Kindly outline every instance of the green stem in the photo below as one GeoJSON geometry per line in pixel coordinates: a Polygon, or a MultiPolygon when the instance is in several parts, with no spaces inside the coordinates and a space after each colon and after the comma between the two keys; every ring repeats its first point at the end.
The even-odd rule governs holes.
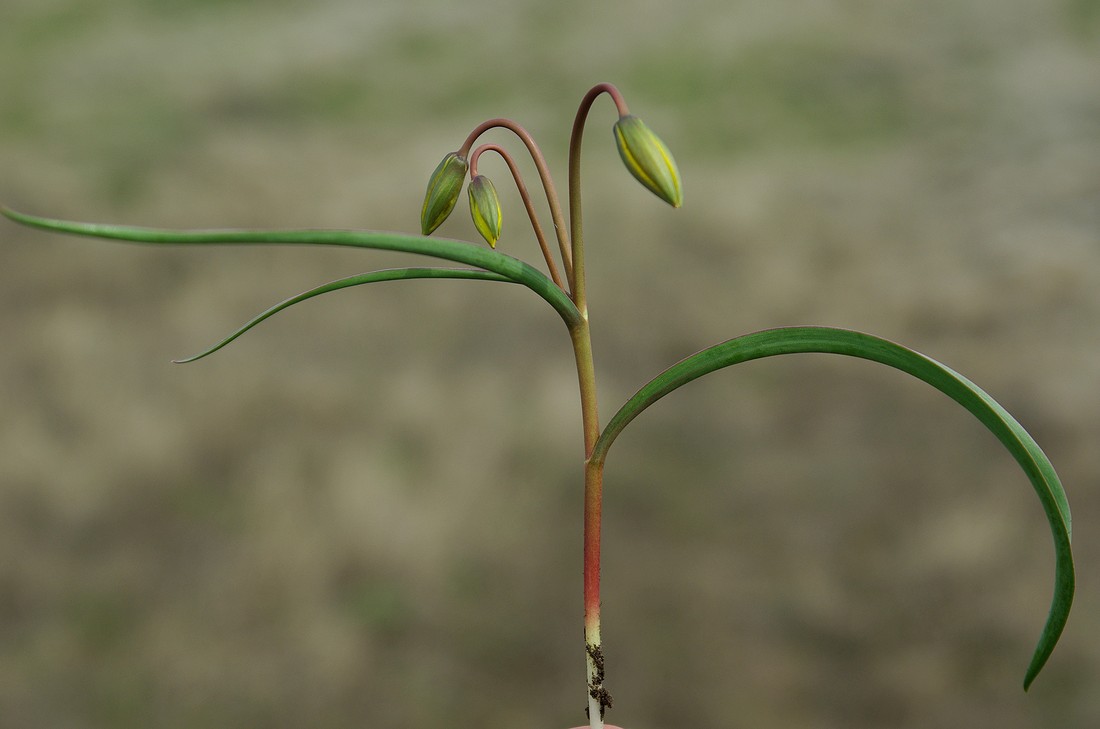
{"type": "Polygon", "coordinates": [[[572,244],[573,274],[571,280],[572,297],[583,318],[587,318],[584,266],[582,206],[580,187],[580,166],[581,146],[585,122],[592,104],[601,93],[608,93],[614,101],[620,116],[628,115],[629,111],[620,93],[611,83],[601,83],[589,90],[582,100],[576,115],[570,139],[568,189],[570,217],[570,235],[572,244]]]}
{"type": "Polygon", "coordinates": [[[580,314],[579,320],[569,326],[576,359],[580,391],[585,451],[584,538],[584,626],[586,653],[589,722],[591,729],[602,729],[604,710],[611,705],[611,697],[604,687],[604,664],[600,631],[600,569],[602,490],[602,461],[593,462],[590,458],[600,432],[597,402],[597,392],[587,305],[580,186],[580,154],[584,125],[593,102],[602,92],[611,95],[621,115],[627,113],[625,102],[615,87],[609,84],[598,84],[587,93],[580,104],[571,134],[569,152],[569,180],[570,238],[572,246],[572,267],[570,286],[573,300],[580,314]]]}

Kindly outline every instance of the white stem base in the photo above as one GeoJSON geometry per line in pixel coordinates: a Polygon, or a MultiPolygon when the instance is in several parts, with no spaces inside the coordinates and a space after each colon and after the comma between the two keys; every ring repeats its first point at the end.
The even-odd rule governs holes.
{"type": "Polygon", "coordinates": [[[588,705],[589,723],[590,729],[604,729],[604,723],[601,714],[601,707],[598,700],[590,696],[588,705]]]}

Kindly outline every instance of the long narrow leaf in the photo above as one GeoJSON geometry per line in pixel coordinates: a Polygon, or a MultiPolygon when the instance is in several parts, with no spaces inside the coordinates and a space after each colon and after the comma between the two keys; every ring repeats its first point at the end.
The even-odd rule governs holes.
{"type": "Polygon", "coordinates": [[[576,323],[581,316],[570,298],[544,274],[522,261],[494,250],[489,250],[463,241],[390,232],[355,230],[255,230],[224,229],[214,230],[179,230],[86,223],[39,217],[0,207],[0,213],[18,223],[56,232],[141,243],[164,244],[253,244],[329,245],[400,251],[453,261],[487,270],[528,287],[549,303],[569,326],[576,323]]]}
{"type": "Polygon", "coordinates": [[[349,287],[372,283],[399,280],[434,278],[482,280],[515,283],[512,279],[493,273],[481,270],[429,267],[416,268],[389,269],[365,273],[330,282],[301,293],[276,304],[255,317],[213,346],[197,354],[173,361],[177,363],[190,363],[207,356],[219,350],[261,322],[275,314],[293,305],[322,294],[349,287]]]}
{"type": "Polygon", "coordinates": [[[688,357],[654,378],[625,403],[608,424],[595,445],[590,460],[601,463],[615,439],[627,424],[654,402],[685,384],[711,372],[746,361],[783,354],[802,353],[833,353],[871,360],[896,368],[926,382],[952,398],[975,416],[997,437],[1017,461],[1032,483],[1048,519],[1054,543],[1056,561],[1054,594],[1048,617],[1025,676],[1024,686],[1026,690],[1047,661],[1064,628],[1070,609],[1075,587],[1075,580],[1071,544],[1071,516],[1065,493],[1052,465],[1035,441],[1013,417],[974,383],[938,362],[897,344],[866,334],[848,330],[820,327],[792,327],[761,331],[726,341],[688,357]]]}

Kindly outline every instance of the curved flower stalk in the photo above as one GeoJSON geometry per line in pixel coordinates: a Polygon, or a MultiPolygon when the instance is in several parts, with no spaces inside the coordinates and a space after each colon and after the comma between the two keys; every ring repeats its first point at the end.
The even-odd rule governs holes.
{"type": "MultiPolygon", "coordinates": [[[[477,125],[468,135],[458,150],[458,155],[466,155],[483,133],[495,128],[504,128],[516,135],[526,147],[536,167],[550,210],[564,268],[568,279],[572,283],[572,263],[567,228],[555,185],[543,153],[529,132],[515,121],[505,118],[494,118],[477,125]]],[[[517,182],[523,195],[522,185],[517,182]]]]}
{"type": "Polygon", "coordinates": [[[477,162],[483,152],[491,151],[495,152],[504,160],[508,167],[526,211],[533,231],[535,235],[552,280],[565,292],[566,286],[562,279],[540,222],[531,197],[527,187],[513,157],[502,147],[497,144],[483,144],[476,149],[471,156],[471,173],[475,174],[477,162]]]}
{"type": "Polygon", "coordinates": [[[364,284],[398,280],[436,278],[515,283],[530,289],[553,307],[567,327],[577,369],[584,449],[584,503],[583,588],[587,708],[590,729],[619,729],[602,723],[613,698],[605,687],[606,671],[600,620],[600,566],[603,472],[608,450],[622,430],[649,405],[695,379],[741,362],[783,354],[830,353],[867,359],[891,366],[929,383],[967,409],[995,434],[1028,476],[1047,517],[1055,545],[1055,587],[1050,612],[1023,681],[1027,689],[1050,657],[1068,617],[1075,583],[1071,545],[1071,517],[1065,493],[1049,460],[1024,428],[978,386],[938,362],[887,340],[853,331],[820,327],[793,327],[752,333],[709,347],[667,369],[631,397],[601,429],[587,299],[580,179],[580,163],[583,133],[594,100],[606,93],[619,113],[613,128],[616,147],[628,171],[647,189],[675,208],[684,202],[680,172],[667,146],[637,117],[631,114],[619,90],[606,82],[589,89],[578,107],[569,141],[568,224],[543,154],[525,129],[509,119],[491,119],[475,127],[456,151],[447,154],[429,177],[420,219],[422,235],[369,231],[331,230],[170,230],[73,222],[28,215],[0,207],[0,212],[16,222],[56,232],[151,244],[268,244],[333,245],[400,251],[463,264],[472,268],[422,267],[376,271],[340,279],[298,294],[262,312],[209,349],[180,361],[191,362],[213,353],[277,312],[321,294],[364,284]],[[539,243],[550,277],[524,262],[495,250],[501,234],[501,205],[494,185],[477,172],[477,156],[492,149],[506,160],[539,243]],[[498,144],[484,144],[471,151],[480,134],[497,127],[508,129],[524,143],[539,173],[557,236],[562,278],[514,159],[498,144]],[[468,196],[475,227],[491,248],[430,236],[452,213],[469,174],[468,196]]]}

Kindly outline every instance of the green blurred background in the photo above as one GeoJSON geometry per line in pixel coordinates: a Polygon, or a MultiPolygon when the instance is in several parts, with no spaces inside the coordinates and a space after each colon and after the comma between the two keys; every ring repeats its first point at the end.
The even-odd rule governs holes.
{"type": "MultiPolygon", "coordinates": [[[[641,729],[1100,726],[1100,493],[1100,2],[1096,0],[852,0],[645,2],[254,0],[3,0],[0,28],[0,201],[32,213],[154,226],[355,227],[416,231],[426,176],[478,121],[515,117],[540,140],[562,184],[568,131],[578,99],[595,82],[611,80],[675,152],[685,179],[685,208],[669,210],[625,174],[611,144],[612,105],[599,101],[587,138],[585,168],[591,310],[605,418],[648,377],[696,349],[754,328],[806,322],[860,328],[913,346],[974,378],[1031,429],[1059,469],[1074,507],[1080,593],[1063,642],[1027,696],[1019,684],[1048,607],[1054,558],[1044,516],[1017,464],[972,417],[927,386],[875,365],[817,355],[752,363],[695,384],[656,407],[628,429],[607,462],[603,627],[615,724],[641,729]]],[[[259,727],[556,729],[584,722],[580,581],[581,440],[571,355],[562,325],[544,303],[520,288],[467,282],[410,282],[342,292],[289,310],[208,361],[172,366],[280,298],[339,276],[410,262],[409,257],[332,249],[150,249],[53,236],[0,222],[0,728],[259,727]]],[[[502,250],[535,261],[535,246],[499,160],[485,160],[507,204],[502,250]]],[[[464,214],[440,233],[474,240],[464,214]]]]}

